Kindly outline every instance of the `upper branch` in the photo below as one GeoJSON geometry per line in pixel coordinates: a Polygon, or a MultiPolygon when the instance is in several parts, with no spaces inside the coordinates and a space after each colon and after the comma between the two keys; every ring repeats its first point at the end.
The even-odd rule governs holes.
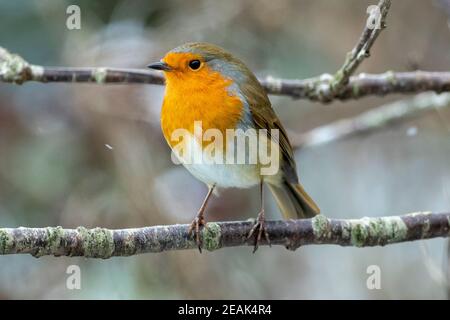
{"type": "MultiPolygon", "coordinates": [[[[128,256],[138,254],[171,250],[196,249],[197,245],[188,235],[188,225],[170,225],[129,229],[113,230],[102,228],[88,229],[81,227],[74,229],[64,229],[60,227],[34,228],[0,228],[0,254],[9,254],[28,253],[38,257],[46,255],[63,256],[82,256],[96,258],[109,258],[113,256],[128,256]]],[[[383,245],[416,240],[450,236],[450,213],[419,212],[400,216],[354,219],[330,219],[320,214],[312,219],[273,221],[267,221],[266,225],[272,245],[281,245],[293,250],[303,245],[314,244],[330,244],[361,247],[383,245]]],[[[241,221],[237,222],[209,222],[201,233],[202,245],[208,250],[215,250],[225,247],[252,245],[246,238],[253,225],[252,221],[241,221]]],[[[261,245],[268,245],[263,239],[261,245]]]]}
{"type": "MultiPolygon", "coordinates": [[[[395,73],[390,71],[382,74],[361,74],[350,78],[348,83],[344,85],[340,91],[330,96],[330,75],[324,75],[315,78],[300,80],[277,79],[269,77],[260,81],[269,94],[285,95],[300,99],[308,99],[314,101],[329,102],[335,99],[343,100],[359,98],[370,95],[383,95],[393,93],[414,93],[426,91],[445,92],[450,91],[450,72],[429,72],[419,71],[415,72],[395,73]]],[[[30,64],[18,55],[12,54],[0,46],[0,81],[10,83],[21,84],[28,81],[47,82],[67,82],[71,83],[82,82],[89,82],[103,84],[111,83],[164,84],[164,78],[160,73],[139,69],[97,68],[83,68],[47,67],[30,64]]]]}
{"type": "Polygon", "coordinates": [[[335,100],[341,100],[356,99],[371,95],[383,96],[389,94],[405,94],[418,93],[426,91],[433,91],[437,93],[450,92],[450,72],[428,72],[424,71],[406,72],[395,72],[389,71],[381,74],[368,74],[362,73],[356,76],[350,77],[349,82],[337,93],[330,94],[330,87],[328,78],[332,76],[327,74],[314,78],[302,80],[278,79],[270,78],[260,81],[270,94],[290,96],[297,99],[308,99],[312,101],[318,101],[326,103],[335,100]]]}

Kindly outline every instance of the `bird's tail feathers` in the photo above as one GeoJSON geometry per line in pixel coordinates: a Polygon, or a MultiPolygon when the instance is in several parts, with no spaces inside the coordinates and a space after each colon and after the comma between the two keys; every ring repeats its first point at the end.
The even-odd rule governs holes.
{"type": "Polygon", "coordinates": [[[284,181],[281,185],[269,184],[269,187],[285,219],[311,218],[320,213],[320,209],[306,192],[300,184],[295,184],[284,181]]]}

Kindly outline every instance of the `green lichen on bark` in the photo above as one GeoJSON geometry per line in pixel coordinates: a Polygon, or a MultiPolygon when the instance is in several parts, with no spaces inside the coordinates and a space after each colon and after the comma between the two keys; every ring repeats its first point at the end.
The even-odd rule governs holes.
{"type": "Polygon", "coordinates": [[[341,226],[342,230],[341,232],[342,238],[346,240],[351,238],[351,224],[347,222],[342,222],[341,226]]]}
{"type": "Polygon", "coordinates": [[[81,237],[83,252],[85,257],[101,258],[105,259],[111,257],[113,253],[115,248],[112,231],[104,228],[87,229],[83,227],[78,227],[77,230],[81,237]]]}
{"type": "Polygon", "coordinates": [[[219,224],[215,223],[207,223],[207,224],[204,229],[203,227],[202,233],[203,245],[205,249],[209,251],[213,251],[218,249],[222,246],[220,245],[221,235],[221,228],[219,224]]]}
{"type": "Polygon", "coordinates": [[[374,242],[379,245],[382,245],[399,242],[405,238],[407,234],[407,226],[400,217],[391,217],[387,218],[380,218],[376,219],[370,218],[364,218],[358,221],[351,221],[351,245],[358,247],[362,247],[374,242]]]}
{"type": "Polygon", "coordinates": [[[342,81],[343,81],[345,75],[345,71],[343,69],[339,69],[333,77],[333,79],[331,83],[330,83],[332,90],[335,90],[338,86],[342,85],[342,81]]]}
{"type": "Polygon", "coordinates": [[[390,70],[385,73],[387,81],[388,81],[388,83],[394,86],[397,85],[398,81],[395,74],[392,70],[390,70]]]}
{"type": "Polygon", "coordinates": [[[41,247],[37,248],[35,252],[33,252],[33,257],[40,257],[45,255],[52,254],[56,255],[61,246],[61,244],[64,238],[64,229],[60,226],[55,227],[47,227],[45,230],[46,234],[44,243],[46,244],[41,247]]]}
{"type": "Polygon", "coordinates": [[[60,248],[61,242],[64,236],[64,232],[62,227],[60,226],[56,226],[58,227],[51,227],[46,229],[47,237],[48,240],[47,245],[48,249],[52,252],[55,252],[60,248]]]}
{"type": "Polygon", "coordinates": [[[8,254],[13,247],[14,245],[14,240],[11,234],[5,230],[0,230],[0,254],[8,254]]]}
{"type": "Polygon", "coordinates": [[[360,90],[360,88],[358,84],[354,84],[352,87],[352,93],[354,98],[355,96],[355,98],[359,96],[360,90]]]}
{"type": "Polygon", "coordinates": [[[318,239],[326,238],[329,234],[330,230],[329,229],[329,222],[328,218],[321,214],[316,216],[312,219],[312,225],[314,236],[318,239]]]}
{"type": "Polygon", "coordinates": [[[408,227],[400,217],[389,217],[387,221],[386,228],[384,236],[387,240],[386,243],[394,243],[403,241],[406,238],[408,230],[408,227]]]}
{"type": "Polygon", "coordinates": [[[99,68],[94,70],[92,75],[96,82],[96,83],[100,84],[104,84],[106,79],[107,74],[107,70],[104,68],[99,68]]]}
{"type": "Polygon", "coordinates": [[[9,53],[7,50],[0,48],[0,75],[4,81],[9,82],[20,84],[27,80],[27,76],[30,72],[29,65],[23,58],[18,55],[9,53]]]}
{"type": "Polygon", "coordinates": [[[363,246],[366,241],[368,237],[368,233],[365,226],[361,223],[355,223],[351,228],[351,242],[354,246],[361,247],[363,246]]]}

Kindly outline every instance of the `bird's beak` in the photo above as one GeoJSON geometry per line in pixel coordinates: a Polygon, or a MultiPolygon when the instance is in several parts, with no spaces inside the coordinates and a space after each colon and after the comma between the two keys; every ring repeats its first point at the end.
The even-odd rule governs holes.
{"type": "Polygon", "coordinates": [[[157,62],[147,65],[147,67],[156,70],[167,71],[171,71],[172,69],[167,63],[160,61],[161,62],[157,62]]]}

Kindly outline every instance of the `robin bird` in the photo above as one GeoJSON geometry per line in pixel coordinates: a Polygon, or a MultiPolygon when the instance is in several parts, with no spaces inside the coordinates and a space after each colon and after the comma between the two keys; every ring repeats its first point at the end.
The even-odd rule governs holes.
{"type": "MultiPolygon", "coordinates": [[[[147,65],[152,69],[164,71],[166,83],[165,94],[161,112],[161,126],[165,138],[175,154],[193,175],[208,186],[209,190],[198,212],[189,229],[189,236],[195,235],[195,239],[201,253],[200,229],[205,225],[204,211],[211,196],[216,187],[248,188],[256,185],[260,186],[261,209],[253,227],[248,235],[247,241],[254,236],[254,253],[263,236],[270,245],[270,241],[265,224],[263,182],[268,185],[285,219],[310,218],[320,213],[319,208],[299,184],[292,147],[283,126],[272,108],[268,97],[264,89],[250,69],[240,60],[220,47],[207,43],[187,43],[170,51],[158,62],[147,65]],[[205,163],[194,163],[186,161],[186,156],[176,147],[180,139],[174,138],[174,132],[181,129],[190,134],[194,142],[191,146],[190,152],[203,155],[206,143],[195,131],[195,123],[200,121],[203,130],[214,129],[225,136],[229,129],[237,130],[237,136],[245,134],[248,129],[263,130],[265,136],[271,145],[275,144],[279,148],[278,159],[279,167],[277,171],[269,175],[262,174],[260,161],[248,163],[249,150],[244,150],[246,161],[239,163],[205,163]],[[274,139],[273,131],[278,131],[278,138],[274,139]]],[[[243,148],[234,141],[225,141],[222,151],[219,147],[217,152],[223,155],[228,149],[243,148]]]]}

